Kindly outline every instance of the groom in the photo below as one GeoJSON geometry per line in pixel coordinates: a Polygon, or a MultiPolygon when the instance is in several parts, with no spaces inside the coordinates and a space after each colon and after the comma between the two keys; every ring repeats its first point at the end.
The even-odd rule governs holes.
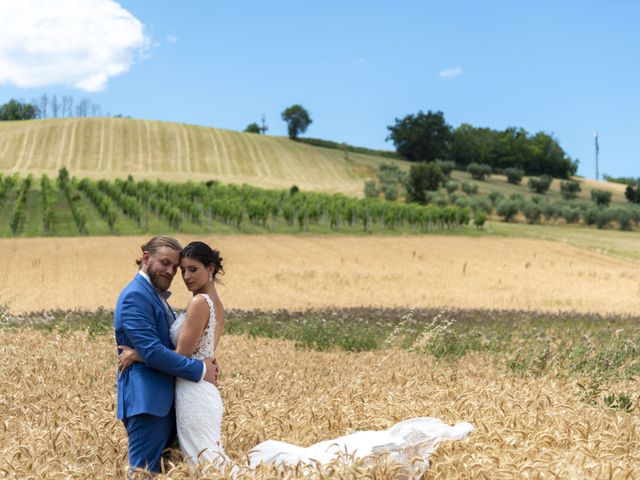
{"type": "Polygon", "coordinates": [[[117,302],[114,317],[115,334],[117,345],[125,345],[136,349],[145,363],[135,363],[117,376],[117,418],[122,420],[127,431],[129,444],[129,462],[132,473],[135,468],[146,468],[153,472],[159,472],[161,455],[164,449],[169,447],[175,438],[174,381],[176,376],[195,382],[204,381],[215,383],[217,375],[217,365],[209,357],[203,361],[186,358],[174,352],[169,330],[175,315],[165,300],[169,294],[168,289],[177,271],[180,261],[181,244],[170,236],[155,236],[142,247],[142,258],[138,259],[139,270],[132,281],[122,291],[117,302]]]}

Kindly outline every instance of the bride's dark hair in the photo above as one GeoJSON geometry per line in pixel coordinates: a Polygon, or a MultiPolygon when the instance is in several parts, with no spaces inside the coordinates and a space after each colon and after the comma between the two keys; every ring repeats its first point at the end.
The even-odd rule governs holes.
{"type": "Polygon", "coordinates": [[[214,280],[218,273],[224,274],[222,262],[222,258],[219,251],[213,249],[203,242],[198,241],[194,241],[185,246],[182,250],[181,255],[182,258],[189,258],[197,261],[201,263],[206,267],[213,265],[214,269],[213,276],[214,280]]]}

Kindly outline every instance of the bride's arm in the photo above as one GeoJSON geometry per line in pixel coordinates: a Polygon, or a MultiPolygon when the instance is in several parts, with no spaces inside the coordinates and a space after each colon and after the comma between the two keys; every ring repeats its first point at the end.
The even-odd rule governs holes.
{"type": "MultiPolygon", "coordinates": [[[[181,355],[188,357],[194,353],[198,343],[207,324],[209,316],[209,307],[206,301],[201,296],[197,296],[192,299],[188,305],[183,327],[182,327],[175,352],[181,355]]],[[[137,350],[127,346],[118,346],[118,349],[122,351],[118,357],[118,367],[121,375],[134,362],[144,362],[137,350]]],[[[216,335],[218,335],[218,327],[216,327],[216,335]]],[[[216,336],[216,345],[218,336],[216,336]]]]}

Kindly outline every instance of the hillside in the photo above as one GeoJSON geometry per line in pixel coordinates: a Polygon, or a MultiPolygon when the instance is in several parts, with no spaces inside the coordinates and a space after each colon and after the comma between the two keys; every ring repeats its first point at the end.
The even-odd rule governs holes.
{"type": "MultiPolygon", "coordinates": [[[[306,191],[339,192],[362,197],[364,180],[374,177],[380,163],[395,163],[404,171],[409,171],[409,162],[373,155],[349,152],[347,157],[342,150],[320,147],[292,141],[286,137],[264,136],[208,127],[157,121],[100,117],[96,118],[67,118],[13,122],[0,122],[0,173],[13,173],[56,176],[60,167],[65,166],[77,177],[102,178],[125,178],[131,174],[137,179],[147,178],[176,181],[217,179],[225,183],[243,183],[266,188],[289,188],[294,184],[306,191]]],[[[502,175],[493,175],[486,181],[474,182],[467,172],[454,171],[452,181],[478,183],[480,197],[494,190],[506,196],[517,192],[527,197],[531,195],[525,176],[521,185],[510,185],[502,175]]],[[[590,192],[594,187],[613,191],[612,204],[625,204],[624,185],[579,179],[582,184],[581,200],[590,201],[590,192]]],[[[549,199],[560,199],[559,179],[554,181],[548,194],[549,199]]]]}
{"type": "Polygon", "coordinates": [[[118,118],[63,118],[55,119],[12,122],[0,122],[0,172],[9,173],[57,175],[58,170],[65,165],[77,177],[106,178],[123,178],[130,174],[137,178],[159,178],[165,180],[205,180],[213,178],[230,183],[246,183],[261,187],[288,188],[295,184],[305,190],[339,192],[361,196],[364,178],[371,177],[381,162],[406,163],[397,160],[350,152],[347,159],[342,151],[298,143],[284,137],[266,136],[178,123],[118,118]]]}

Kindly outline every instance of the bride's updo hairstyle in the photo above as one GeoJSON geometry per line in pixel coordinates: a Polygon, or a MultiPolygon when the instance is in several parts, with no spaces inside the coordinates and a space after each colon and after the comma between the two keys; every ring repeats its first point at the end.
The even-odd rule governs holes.
{"type": "Polygon", "coordinates": [[[214,281],[218,273],[224,274],[222,262],[222,258],[219,251],[211,249],[206,243],[198,241],[194,241],[185,246],[181,254],[182,258],[187,258],[195,260],[201,263],[206,267],[213,266],[214,268],[213,277],[214,281]]]}

